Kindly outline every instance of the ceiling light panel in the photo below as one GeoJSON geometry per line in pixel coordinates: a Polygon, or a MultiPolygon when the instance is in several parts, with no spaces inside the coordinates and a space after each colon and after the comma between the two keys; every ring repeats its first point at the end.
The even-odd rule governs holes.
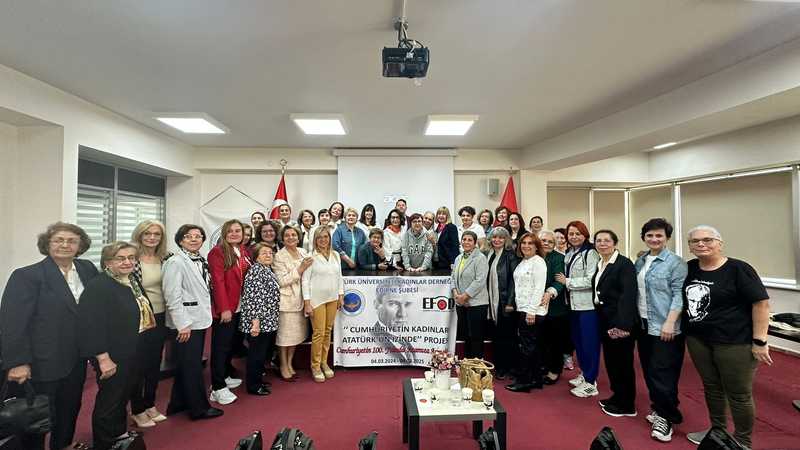
{"type": "Polygon", "coordinates": [[[229,132],[228,128],[205,113],[155,113],[154,118],[160,122],[187,134],[225,134],[229,132]]]}
{"type": "Polygon", "coordinates": [[[425,134],[429,136],[464,136],[478,119],[478,115],[429,115],[427,124],[425,134]]]}
{"type": "Polygon", "coordinates": [[[291,114],[291,118],[298,127],[307,135],[346,135],[347,133],[344,120],[342,115],[338,114],[291,114]]]}

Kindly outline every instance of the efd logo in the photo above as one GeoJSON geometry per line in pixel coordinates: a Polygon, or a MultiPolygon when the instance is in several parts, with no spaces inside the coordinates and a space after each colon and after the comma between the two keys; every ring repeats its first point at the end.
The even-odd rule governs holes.
{"type": "Polygon", "coordinates": [[[443,296],[438,296],[436,297],[423,297],[423,310],[442,311],[448,311],[453,309],[455,305],[454,299],[443,296]]]}
{"type": "Polygon", "coordinates": [[[363,311],[365,303],[363,294],[361,292],[354,290],[349,290],[344,293],[342,312],[346,315],[350,316],[354,316],[359,315],[363,311]]]}

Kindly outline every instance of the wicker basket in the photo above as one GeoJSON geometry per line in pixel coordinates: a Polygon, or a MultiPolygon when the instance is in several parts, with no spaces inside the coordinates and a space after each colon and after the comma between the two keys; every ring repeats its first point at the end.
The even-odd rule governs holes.
{"type": "Polygon", "coordinates": [[[470,387],[473,391],[472,400],[482,402],[482,390],[487,389],[493,390],[493,377],[491,372],[494,368],[493,364],[484,360],[477,358],[465,359],[459,361],[459,382],[462,387],[470,387]]]}

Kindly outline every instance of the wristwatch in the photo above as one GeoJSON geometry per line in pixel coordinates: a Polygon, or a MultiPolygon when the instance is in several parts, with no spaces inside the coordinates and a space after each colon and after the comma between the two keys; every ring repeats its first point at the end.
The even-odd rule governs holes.
{"type": "Polygon", "coordinates": [[[761,346],[762,347],[767,345],[767,341],[758,339],[757,338],[753,338],[752,341],[753,344],[757,346],[761,346]]]}

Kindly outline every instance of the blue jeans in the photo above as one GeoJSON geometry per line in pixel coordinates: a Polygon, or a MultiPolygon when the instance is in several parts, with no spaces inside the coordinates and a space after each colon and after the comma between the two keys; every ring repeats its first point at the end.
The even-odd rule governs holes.
{"type": "Polygon", "coordinates": [[[597,313],[593,310],[586,311],[572,311],[570,315],[572,340],[575,346],[576,353],[581,370],[585,380],[589,383],[595,383],[597,379],[599,369],[600,347],[600,339],[597,313]]]}

